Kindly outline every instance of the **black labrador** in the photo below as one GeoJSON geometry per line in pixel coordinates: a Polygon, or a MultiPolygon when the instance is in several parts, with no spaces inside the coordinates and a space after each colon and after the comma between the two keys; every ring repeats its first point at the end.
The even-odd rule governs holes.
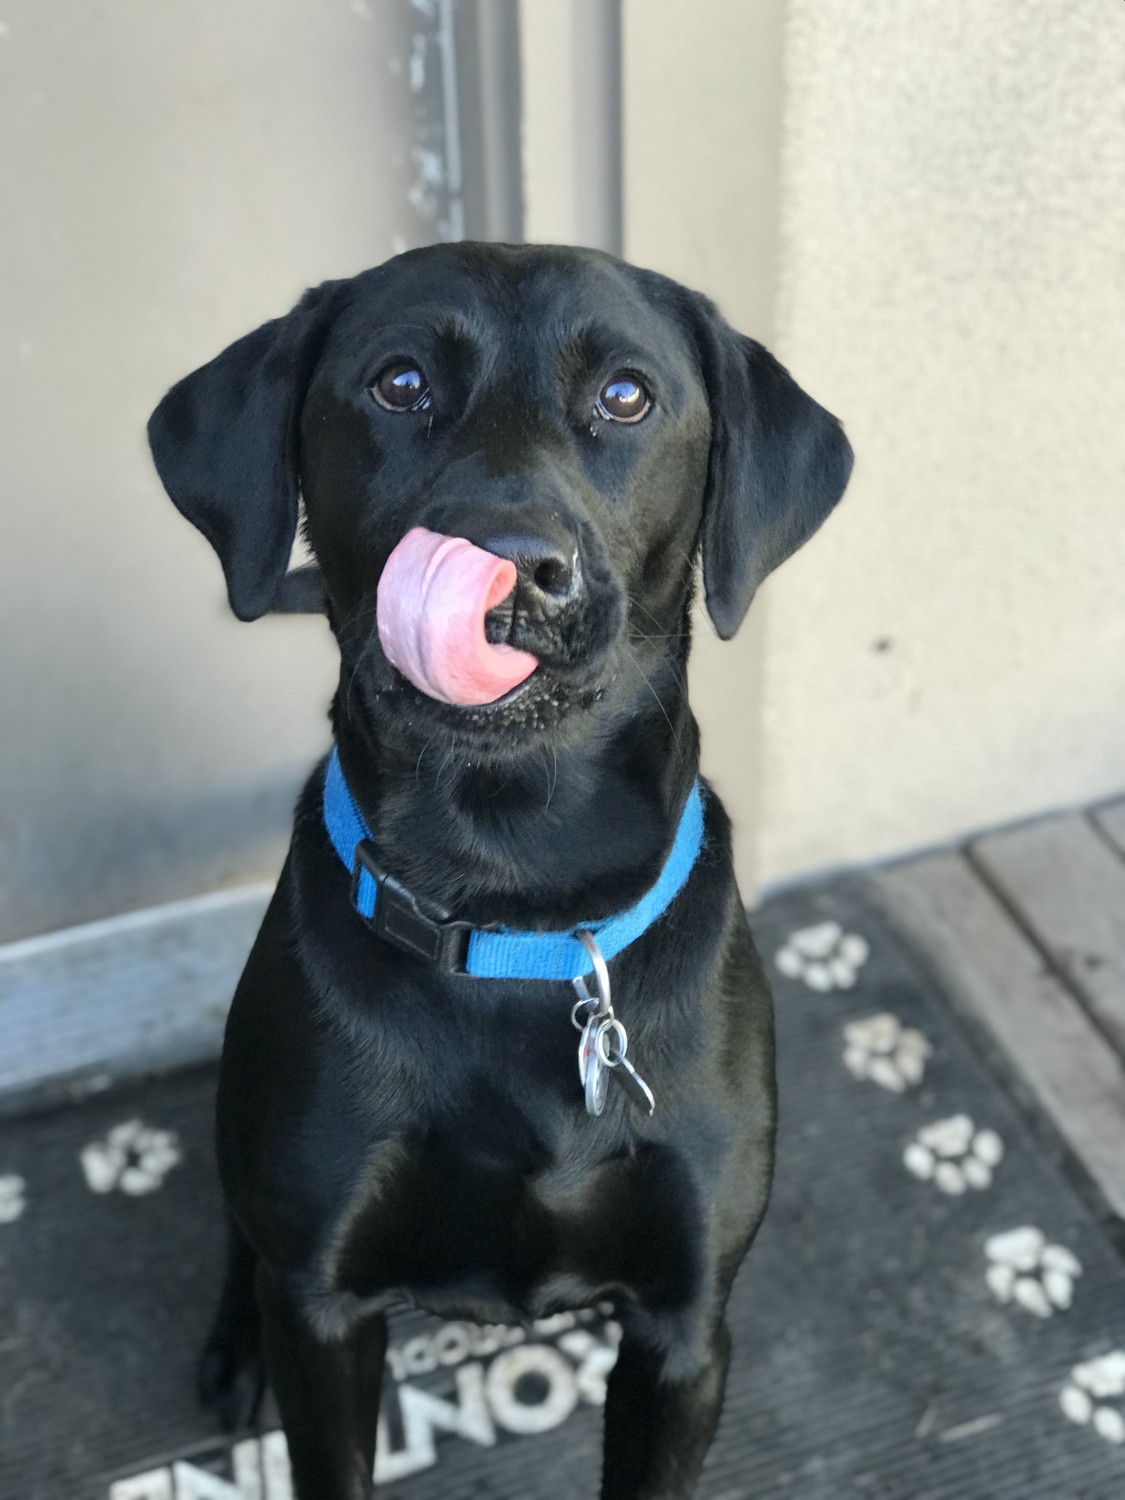
{"type": "Polygon", "coordinates": [[[353,880],[326,828],[322,763],[300,797],[288,861],[235,995],[225,1038],[218,1106],[218,1154],[233,1232],[227,1283],[200,1372],[204,1395],[228,1426],[244,1420],[260,1394],[262,1361],[280,1408],[300,1500],[369,1498],[388,1306],[397,1298],[452,1317],[512,1323],[612,1300],[625,1332],[605,1400],[604,1498],[677,1500],[692,1494],[719,1417],[730,1350],[723,1314],[732,1280],[764,1215],[776,1124],[771,999],[732,873],[728,819],[714,792],[702,787],[703,841],[676,893],[610,963],[611,999],[592,955],[586,979],[481,977],[467,970],[465,941],[477,932],[578,933],[637,906],[665,875],[697,776],[698,731],[684,692],[694,565],[700,554],[708,613],[721,638],[734,635],[760,582],[813,533],[843,494],[853,457],[840,427],[759,344],[733,331],[705,297],[593,250],[464,244],[429,247],[307,293],[292,313],[248,335],[169,391],[148,426],[156,467],[173,502],[217,550],[235,615],[248,621],[287,603],[285,575],[301,506],[342,668],[331,714],[340,768],[365,830],[384,923],[357,913],[353,880]],[[537,669],[497,702],[465,707],[421,692],[388,662],[374,620],[380,574],[401,538],[418,525],[512,560],[516,588],[486,620],[487,636],[535,654],[537,669]],[[627,1028],[628,1056],[656,1103],[628,1078],[613,1026],[576,1062],[608,1013],[627,1028]]]}

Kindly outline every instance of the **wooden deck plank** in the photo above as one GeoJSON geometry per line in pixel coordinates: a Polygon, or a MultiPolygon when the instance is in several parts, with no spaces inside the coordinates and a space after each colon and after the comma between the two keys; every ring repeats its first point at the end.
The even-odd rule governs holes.
{"type": "Polygon", "coordinates": [[[1102,834],[1125,859],[1125,798],[1092,810],[1091,816],[1102,834]]]}
{"type": "Polygon", "coordinates": [[[984,1023],[1082,1163],[1115,1214],[1125,1218],[1125,1065],[1072,993],[1045,965],[1042,957],[963,856],[945,852],[876,872],[870,878],[874,891],[945,976],[957,1001],[984,1023]]]}
{"type": "Polygon", "coordinates": [[[984,836],[971,844],[970,855],[1027,925],[1036,941],[1047,952],[1120,1052],[1125,1057],[1125,865],[1083,816],[1074,814],[1048,818],[1034,823],[984,836]]]}

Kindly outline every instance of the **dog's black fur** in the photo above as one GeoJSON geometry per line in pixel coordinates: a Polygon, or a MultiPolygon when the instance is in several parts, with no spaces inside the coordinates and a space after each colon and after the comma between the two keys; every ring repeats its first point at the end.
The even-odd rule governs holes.
{"type": "MultiPolygon", "coordinates": [[[[837,423],[756,343],[735,333],[702,296],[594,251],[461,245],[416,250],[351,280],[328,283],[173,388],[149,423],[153,456],[170,497],[219,552],[234,612],[251,620],[278,601],[302,499],[343,668],[331,715],[343,765],[387,867],[418,895],[474,923],[562,929],[630,906],[657,877],[697,767],[698,735],[684,689],[694,557],[701,551],[707,607],[721,637],[734,635],[761,580],[821,524],[846,487],[852,453],[837,423]],[[524,687],[486,708],[453,708],[421,695],[387,663],[374,628],[376,584],[391,549],[418,523],[514,557],[519,575],[514,607],[492,626],[542,662],[524,687]],[[381,410],[369,392],[378,371],[400,357],[426,373],[430,408],[402,414],[381,410]],[[623,368],[643,380],[655,401],[644,421],[620,426],[595,410],[602,384],[623,368]],[[540,563],[577,554],[577,578],[563,598],[536,580],[540,563]]],[[[689,1497],[719,1416],[728,1357],[723,1305],[769,1197],[775,1118],[771,1000],[732,875],[728,822],[716,795],[706,794],[706,848],[669,912],[612,963],[614,1005],[658,1103],[650,1120],[614,1088],[603,1116],[588,1117],[578,1082],[569,985],[451,977],[374,937],[349,905],[349,877],[327,840],[320,809],[322,766],[301,796],[289,858],[234,999],[224,1046],[218,1109],[219,1161],[233,1226],[229,1277],[202,1367],[205,1395],[230,1425],[253,1403],[261,1348],[281,1412],[300,1500],[367,1500],[389,1303],[400,1296],[444,1315],[513,1322],[611,1298],[626,1331],[607,1395],[603,1496],[618,1500],[689,1497]]]]}

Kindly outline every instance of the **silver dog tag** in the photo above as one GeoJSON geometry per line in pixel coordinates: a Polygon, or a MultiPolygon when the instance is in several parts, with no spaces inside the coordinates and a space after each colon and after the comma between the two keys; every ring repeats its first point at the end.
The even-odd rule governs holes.
{"type": "Polygon", "coordinates": [[[603,1019],[590,1022],[583,1037],[585,1049],[585,1069],[583,1079],[586,1109],[589,1115],[596,1117],[601,1115],[605,1107],[610,1070],[598,1045],[599,1034],[605,1023],[603,1019]]]}
{"type": "Polygon", "coordinates": [[[607,1095],[609,1075],[614,1065],[612,1060],[614,1045],[619,1049],[625,1032],[612,1014],[595,1013],[584,1027],[579,1047],[579,1068],[588,1113],[596,1117],[603,1112],[607,1095]]]}
{"type": "Polygon", "coordinates": [[[578,998],[572,1010],[572,1022],[581,1032],[578,1054],[579,1077],[584,1090],[587,1112],[596,1118],[604,1111],[610,1076],[616,1076],[630,1100],[651,1115],[656,1107],[652,1091],[627,1058],[628,1037],[624,1027],[614,1014],[610,996],[610,983],[607,965],[593,935],[587,931],[577,933],[594,964],[594,994],[583,977],[577,978],[572,983],[578,998]]]}
{"type": "Polygon", "coordinates": [[[580,1084],[585,1087],[587,1074],[592,1063],[596,1056],[596,1038],[595,1034],[598,1021],[596,1017],[587,1022],[583,1028],[578,1050],[578,1067],[580,1084]]]}

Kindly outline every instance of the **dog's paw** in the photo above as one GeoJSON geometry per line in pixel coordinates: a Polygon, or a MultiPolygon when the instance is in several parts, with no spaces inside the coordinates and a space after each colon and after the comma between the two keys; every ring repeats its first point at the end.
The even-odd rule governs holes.
{"type": "Polygon", "coordinates": [[[222,1431],[229,1433],[252,1425],[258,1415],[265,1389],[265,1372],[256,1328],[214,1330],[207,1341],[197,1366],[196,1387],[199,1404],[214,1416],[222,1431]]]}
{"type": "Polygon", "coordinates": [[[22,1214],[26,1205],[25,1189],[26,1185],[24,1179],[16,1174],[0,1175],[0,1224],[9,1224],[15,1222],[22,1214]]]}
{"type": "Polygon", "coordinates": [[[932,1051],[930,1043],[920,1031],[902,1026],[897,1017],[887,1011],[849,1023],[844,1029],[845,1048],[843,1061],[853,1076],[860,1080],[870,1080],[897,1094],[921,1082],[924,1075],[926,1062],[932,1051]]]}
{"type": "Polygon", "coordinates": [[[858,971],[870,956],[867,942],[858,934],[844,932],[839,923],[829,920],[793,932],[774,957],[778,971],[787,978],[800,980],[809,988],[822,993],[838,989],[849,989],[854,986],[858,971]]]}
{"type": "Polygon", "coordinates": [[[1073,1298],[1074,1282],[1082,1272],[1081,1263],[1067,1247],[1049,1242],[1040,1230],[1032,1226],[1025,1226],[990,1237],[984,1247],[987,1262],[986,1282],[1001,1303],[1013,1302],[1042,1318],[1050,1317],[1054,1312],[1068,1310],[1073,1298]]]}
{"type": "Polygon", "coordinates": [[[1125,1349],[1116,1349],[1106,1354],[1074,1366],[1067,1383],[1060,1392],[1059,1401],[1063,1412],[1073,1423],[1090,1426],[1106,1441],[1115,1444],[1125,1444],[1125,1373],[1125,1349]]]}
{"type": "Polygon", "coordinates": [[[139,1119],[133,1119],[113,1127],[103,1141],[91,1142],[81,1150],[80,1159],[88,1186],[95,1193],[106,1194],[116,1190],[135,1196],[147,1194],[159,1188],[168,1172],[182,1159],[179,1143],[174,1133],[145,1126],[139,1119]]]}
{"type": "Polygon", "coordinates": [[[990,1185],[993,1172],[1002,1159],[1004,1152],[1002,1139],[995,1131],[988,1129],[977,1130],[969,1115],[959,1114],[922,1128],[906,1148],[903,1158],[905,1166],[917,1178],[924,1181],[932,1180],[939,1189],[950,1195],[961,1195],[967,1188],[984,1189],[990,1185]]]}

